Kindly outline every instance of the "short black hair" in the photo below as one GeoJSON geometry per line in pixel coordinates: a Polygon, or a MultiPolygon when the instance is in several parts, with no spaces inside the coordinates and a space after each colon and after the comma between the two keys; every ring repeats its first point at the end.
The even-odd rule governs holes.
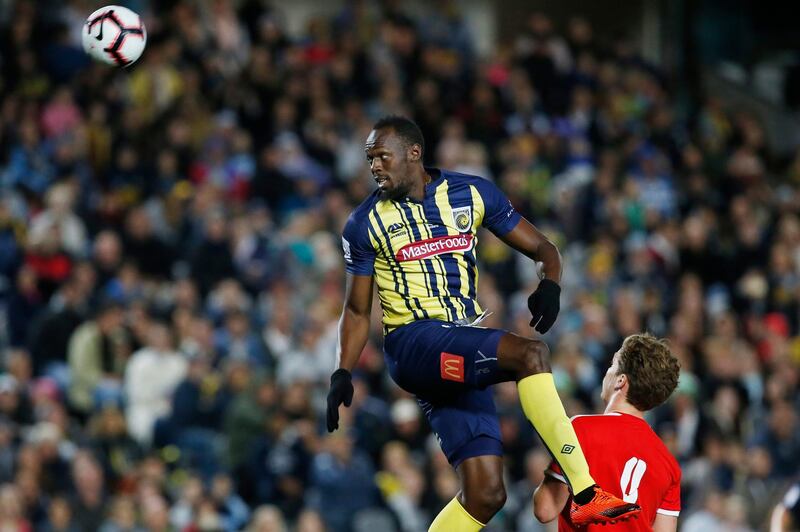
{"type": "Polygon", "coordinates": [[[417,124],[412,120],[406,117],[398,115],[390,115],[380,118],[374,125],[372,130],[391,129],[399,136],[410,146],[414,144],[419,144],[424,155],[425,149],[425,141],[422,132],[417,124]]]}

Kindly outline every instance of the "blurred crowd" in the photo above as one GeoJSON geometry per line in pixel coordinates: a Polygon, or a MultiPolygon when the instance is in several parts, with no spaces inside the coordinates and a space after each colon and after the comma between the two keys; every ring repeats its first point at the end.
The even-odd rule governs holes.
{"type": "MultiPolygon", "coordinates": [[[[403,1],[350,0],[332,17],[311,17],[302,35],[289,35],[283,13],[262,1],[137,0],[124,3],[144,16],[149,42],[143,57],[126,71],[91,63],[79,47],[82,23],[96,1],[0,1],[0,529],[55,531],[419,531],[456,492],[459,484],[413,399],[394,385],[384,372],[379,311],[374,307],[371,337],[354,377],[356,393],[339,432],[328,436],[322,422],[329,374],[333,369],[344,276],[338,238],[347,215],[373,188],[362,146],[374,120],[388,113],[414,117],[427,137],[426,163],[495,180],[517,208],[556,241],[565,258],[561,315],[545,339],[551,346],[555,377],[569,414],[597,412],[601,377],[624,336],[644,330],[666,337],[682,364],[681,384],[671,400],[648,418],[684,468],[681,530],[759,530],[800,465],[800,158],[782,160],[769,153],[762,124],[747,114],[731,112],[710,94],[679,107],[674,100],[678,80],[639,58],[631,41],[595,35],[591,22],[578,16],[559,28],[542,12],[521,18],[519,32],[501,36],[490,54],[480,55],[456,1],[429,1],[423,11],[408,12],[403,1]]],[[[487,530],[544,531],[534,520],[529,499],[550,459],[523,415],[512,383],[495,387],[507,459],[509,501],[487,530]]],[[[479,300],[493,313],[485,324],[531,335],[526,299],[538,282],[534,266],[487,233],[481,236],[479,300]]]]}

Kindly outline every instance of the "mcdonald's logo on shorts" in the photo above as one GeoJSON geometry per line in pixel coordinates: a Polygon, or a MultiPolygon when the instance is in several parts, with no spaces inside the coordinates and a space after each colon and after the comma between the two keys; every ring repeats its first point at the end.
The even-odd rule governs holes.
{"type": "Polygon", "coordinates": [[[461,356],[448,353],[442,351],[440,361],[441,379],[464,383],[464,358],[461,356]]]}

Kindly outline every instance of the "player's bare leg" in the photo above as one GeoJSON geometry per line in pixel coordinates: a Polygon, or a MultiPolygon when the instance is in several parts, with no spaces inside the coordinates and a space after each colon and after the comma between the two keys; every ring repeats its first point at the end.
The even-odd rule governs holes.
{"type": "Polygon", "coordinates": [[[485,455],[465,459],[457,468],[461,481],[462,491],[437,515],[428,532],[450,532],[454,530],[468,532],[481,530],[503,506],[506,500],[506,494],[503,482],[503,472],[502,457],[494,455],[485,455]]]}
{"type": "Polygon", "coordinates": [[[503,467],[502,456],[487,455],[467,459],[458,466],[457,470],[461,479],[462,491],[460,497],[460,501],[467,511],[479,521],[487,524],[495,514],[504,506],[506,499],[506,493],[503,481],[503,467]]]}
{"type": "Polygon", "coordinates": [[[573,523],[580,526],[584,524],[623,521],[638,514],[640,510],[638,505],[625,502],[605,492],[597,487],[589,472],[589,468],[573,428],[566,414],[555,387],[549,361],[549,349],[545,343],[508,333],[501,337],[497,350],[498,367],[513,374],[518,386],[521,405],[526,416],[533,425],[551,454],[565,474],[573,494],[574,503],[571,513],[573,523]]]}

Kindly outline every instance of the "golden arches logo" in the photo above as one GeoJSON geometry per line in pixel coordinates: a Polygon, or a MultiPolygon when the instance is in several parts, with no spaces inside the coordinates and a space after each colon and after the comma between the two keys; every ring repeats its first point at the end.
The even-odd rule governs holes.
{"type": "Polygon", "coordinates": [[[464,358],[461,356],[448,353],[442,351],[440,362],[440,373],[442,379],[458,382],[464,382],[464,358]]]}

